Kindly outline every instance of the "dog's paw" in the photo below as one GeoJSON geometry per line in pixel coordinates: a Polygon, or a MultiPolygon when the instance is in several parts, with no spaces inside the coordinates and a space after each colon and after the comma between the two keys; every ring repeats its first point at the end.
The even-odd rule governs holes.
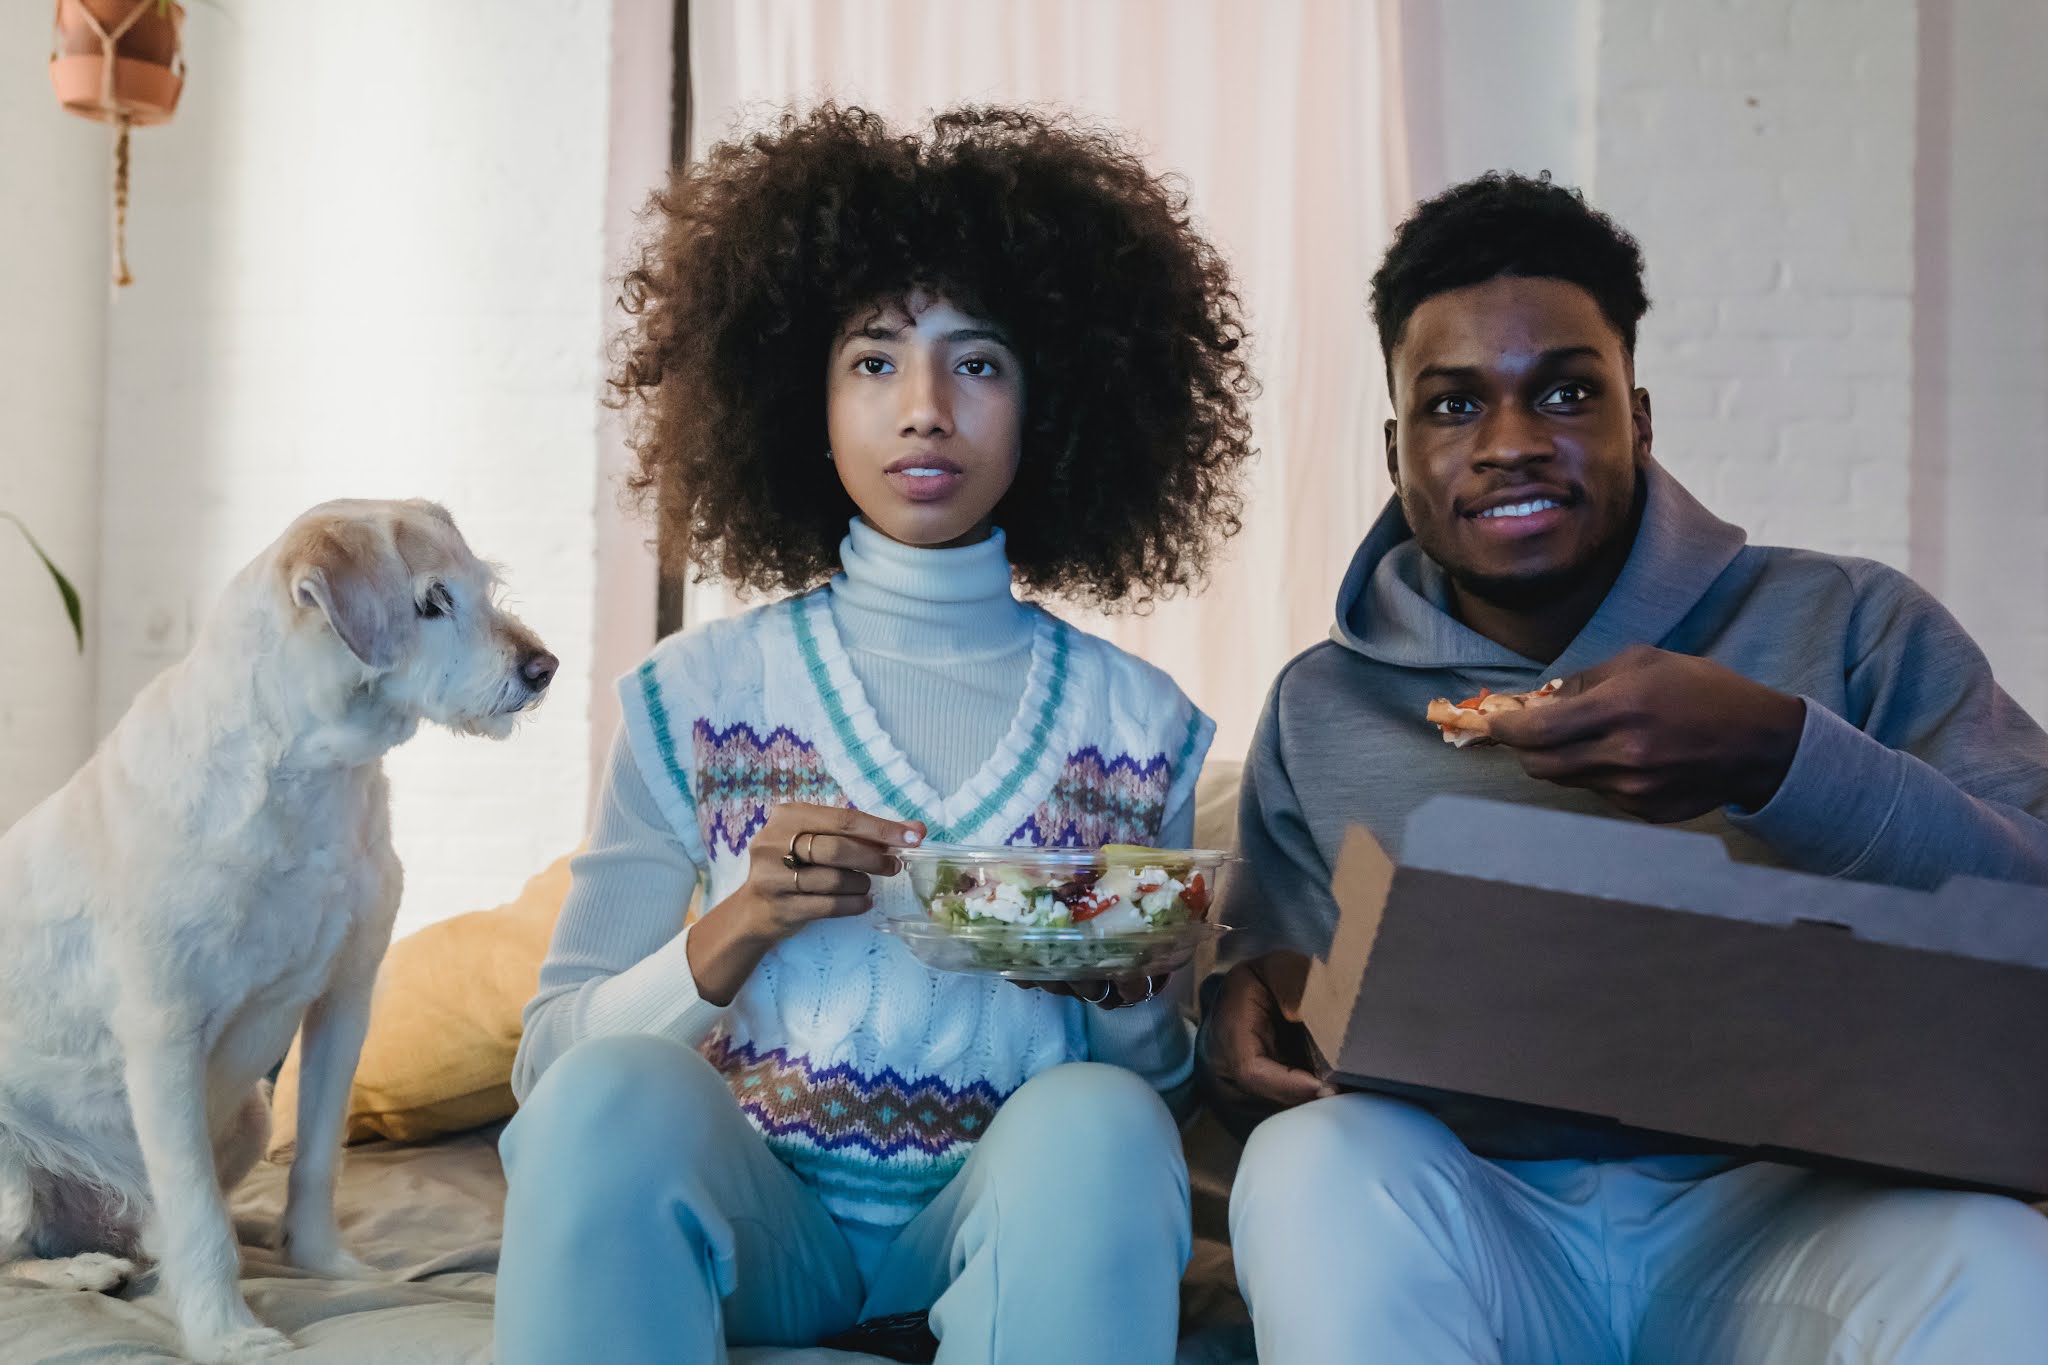
{"type": "Polygon", "coordinates": [[[199,1341],[187,1342],[191,1358],[206,1365],[240,1365],[244,1362],[265,1360],[293,1351],[293,1343],[285,1334],[269,1327],[253,1325],[199,1341]]]}
{"type": "Polygon", "coordinates": [[[54,1266],[47,1282],[51,1287],[86,1292],[103,1293],[118,1289],[137,1273],[138,1267],[133,1261],[101,1252],[89,1252],[75,1255],[54,1266]]]}

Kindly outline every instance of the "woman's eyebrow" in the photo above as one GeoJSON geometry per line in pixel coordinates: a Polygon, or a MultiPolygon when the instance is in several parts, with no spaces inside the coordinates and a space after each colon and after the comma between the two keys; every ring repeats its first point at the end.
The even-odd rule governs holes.
{"type": "MultiPolygon", "coordinates": [[[[951,330],[938,335],[937,341],[950,344],[971,341],[988,341],[1014,350],[1011,339],[998,328],[970,326],[951,330]]],[[[882,341],[901,340],[909,328],[901,324],[893,324],[880,320],[875,320],[843,333],[842,342],[863,339],[882,341]]]]}
{"type": "Polygon", "coordinates": [[[969,327],[953,330],[943,334],[941,340],[951,343],[974,340],[990,341],[1008,348],[1014,348],[1010,338],[998,329],[969,327]]]}

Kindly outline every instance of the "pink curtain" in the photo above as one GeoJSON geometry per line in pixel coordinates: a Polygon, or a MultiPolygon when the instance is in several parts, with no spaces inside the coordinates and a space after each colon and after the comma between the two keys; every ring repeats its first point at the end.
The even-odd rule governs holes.
{"type": "MultiPolygon", "coordinates": [[[[1241,756],[1271,681],[1290,657],[1328,634],[1336,585],[1357,542],[1388,493],[1380,432],[1387,401],[1366,308],[1369,276],[1387,240],[1391,212],[1407,203],[1398,98],[1391,0],[1041,0],[1007,3],[919,0],[692,0],[693,133],[699,147],[768,116],[776,106],[832,95],[907,121],[963,100],[1056,104],[1110,120],[1132,133],[1156,169],[1184,176],[1197,218],[1235,267],[1264,391],[1254,411],[1259,457],[1249,477],[1247,525],[1216,562],[1208,589],[1140,616],[1063,613],[1166,669],[1219,723],[1216,758],[1241,756]]],[[[732,608],[717,588],[694,589],[687,618],[703,620],[732,608]]]]}

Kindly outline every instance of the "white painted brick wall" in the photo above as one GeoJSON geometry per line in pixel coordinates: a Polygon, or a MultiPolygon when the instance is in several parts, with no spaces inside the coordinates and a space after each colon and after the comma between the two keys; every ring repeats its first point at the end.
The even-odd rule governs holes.
{"type": "Polygon", "coordinates": [[[586,807],[602,309],[610,6],[597,0],[511,7],[479,1],[358,0],[353,4],[192,6],[188,31],[192,76],[176,122],[137,141],[130,250],[137,282],[114,306],[110,332],[99,723],[111,724],[146,679],[183,651],[220,585],[302,508],[332,496],[426,496],[446,501],[478,553],[503,563],[513,605],[565,661],[552,698],[512,741],[498,746],[427,731],[391,759],[398,848],[408,870],[401,929],[500,899],[580,838],[586,807]]]}
{"type": "Polygon", "coordinates": [[[44,570],[11,526],[0,525],[0,830],[65,780],[90,751],[94,733],[93,597],[97,579],[99,466],[107,263],[106,205],[110,149],[105,129],[62,112],[51,93],[42,56],[48,49],[50,10],[38,4],[0,4],[0,52],[10,55],[0,74],[0,508],[20,515],[88,599],[88,653],[80,656],[44,570]]]}
{"type": "Polygon", "coordinates": [[[1747,528],[1754,540],[1869,556],[1905,568],[1910,516],[1906,493],[1911,431],[1916,16],[1911,0],[1611,0],[1602,8],[1598,112],[1598,201],[1641,239],[1653,305],[1639,339],[1638,376],[1654,396],[1659,457],[1720,513],[1747,528]]]}
{"type": "Polygon", "coordinates": [[[2048,138],[2048,6],[1946,5],[1926,35],[1910,0],[1610,0],[1602,8],[1596,197],[1643,240],[1653,303],[1639,346],[1639,374],[1656,401],[1660,458],[1754,539],[1870,556],[1912,571],[1950,606],[1989,654],[1998,677],[2036,717],[2048,718],[2048,186],[2037,173],[2048,138]],[[1929,222],[1940,232],[1931,280],[1916,235],[1929,222]],[[1919,355],[1916,336],[1932,321],[1940,344],[1919,355]],[[1937,175],[1916,180],[1916,158],[1941,157],[1937,175]],[[1935,404],[1936,421],[1916,427],[1916,403],[1935,404]]]}

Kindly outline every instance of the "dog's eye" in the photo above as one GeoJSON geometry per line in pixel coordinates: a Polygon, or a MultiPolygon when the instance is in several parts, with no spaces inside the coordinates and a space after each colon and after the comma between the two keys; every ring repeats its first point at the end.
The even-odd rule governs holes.
{"type": "Polygon", "coordinates": [[[434,584],[418,603],[417,608],[420,617],[430,619],[443,617],[451,613],[453,608],[452,596],[444,585],[434,584]]]}

